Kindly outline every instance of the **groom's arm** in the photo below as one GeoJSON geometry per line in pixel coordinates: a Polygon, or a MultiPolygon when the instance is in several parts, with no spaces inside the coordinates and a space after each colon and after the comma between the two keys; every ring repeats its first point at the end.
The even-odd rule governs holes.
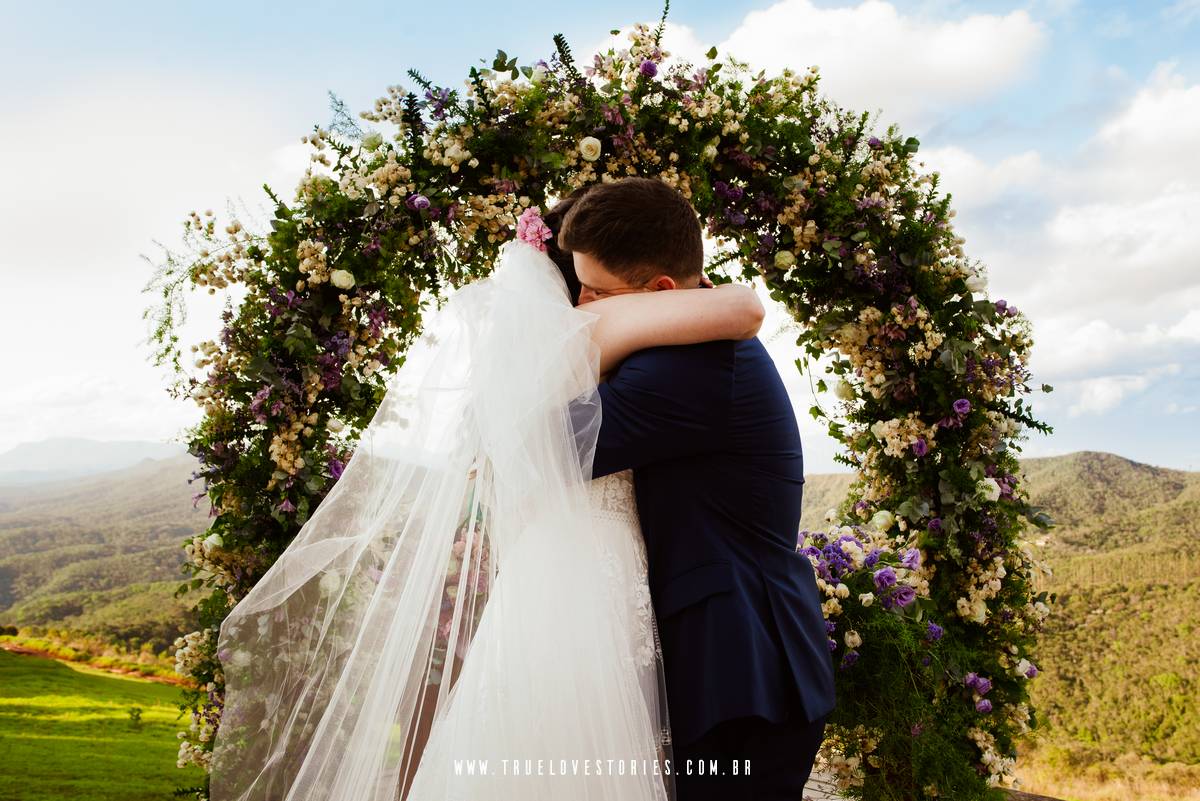
{"type": "Polygon", "coordinates": [[[637,352],[625,360],[610,381],[600,384],[601,420],[592,474],[594,478],[621,470],[719,449],[725,440],[733,389],[733,341],[726,340],[690,345],[656,347],[637,352]]]}

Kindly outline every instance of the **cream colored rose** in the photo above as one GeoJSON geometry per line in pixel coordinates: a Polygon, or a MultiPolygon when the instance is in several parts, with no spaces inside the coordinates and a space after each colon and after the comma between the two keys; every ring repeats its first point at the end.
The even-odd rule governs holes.
{"type": "Polygon", "coordinates": [[[219,533],[213,533],[206,537],[204,540],[205,545],[210,548],[219,548],[223,547],[223,540],[219,533]]]}
{"type": "Polygon", "coordinates": [[[836,397],[842,400],[849,401],[855,399],[855,392],[853,386],[848,382],[841,378],[836,381],[833,389],[836,397]]]}
{"type": "Polygon", "coordinates": [[[975,273],[966,279],[966,284],[968,289],[973,292],[984,292],[987,286],[987,279],[982,273],[975,273]]]}
{"type": "Polygon", "coordinates": [[[354,286],[355,282],[354,276],[348,271],[343,269],[338,269],[330,272],[330,282],[336,287],[342,289],[348,289],[354,286]]]}
{"type": "Polygon", "coordinates": [[[877,511],[870,520],[870,525],[874,528],[882,532],[891,528],[895,521],[895,515],[890,511],[885,509],[877,511]]]}
{"type": "Polygon", "coordinates": [[[998,482],[994,478],[988,477],[979,483],[979,489],[989,501],[997,501],[1001,493],[1001,488],[998,482]]]}
{"type": "Polygon", "coordinates": [[[776,253],[774,260],[774,264],[777,269],[785,270],[790,268],[796,264],[796,257],[790,250],[783,250],[776,253]]]}
{"type": "Polygon", "coordinates": [[[873,604],[875,597],[873,593],[863,593],[859,595],[859,601],[862,606],[869,607],[873,604]]]}
{"type": "Polygon", "coordinates": [[[579,151],[582,157],[588,161],[595,161],[600,157],[602,149],[602,143],[596,137],[588,136],[579,141],[579,151]]]}
{"type": "Polygon", "coordinates": [[[847,647],[851,649],[858,648],[862,643],[862,638],[856,630],[850,630],[845,633],[844,638],[847,647]]]}
{"type": "Polygon", "coordinates": [[[362,142],[363,149],[370,151],[376,150],[383,144],[383,138],[381,134],[377,132],[370,132],[363,137],[362,142]]]}

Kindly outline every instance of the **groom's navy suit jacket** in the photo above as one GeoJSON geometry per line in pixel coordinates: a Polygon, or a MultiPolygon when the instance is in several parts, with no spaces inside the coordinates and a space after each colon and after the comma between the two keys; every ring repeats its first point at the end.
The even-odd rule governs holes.
{"type": "Polygon", "coordinates": [[[831,712],[835,703],[833,665],[813,569],[806,556],[795,551],[802,505],[803,461],[797,421],[777,369],[759,339],[649,348],[629,356],[600,387],[601,421],[593,477],[633,467],[637,506],[647,550],[649,582],[661,638],[671,726],[675,743],[683,746],[723,720],[756,714],[777,723],[794,715],[812,721],[831,712]]]}

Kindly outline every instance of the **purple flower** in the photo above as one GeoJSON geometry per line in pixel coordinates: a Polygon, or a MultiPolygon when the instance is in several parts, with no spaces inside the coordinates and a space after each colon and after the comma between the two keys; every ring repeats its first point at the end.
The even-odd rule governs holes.
{"type": "Polygon", "coordinates": [[[852,666],[858,661],[859,654],[856,650],[848,650],[843,656],[840,667],[844,669],[852,666]]]}
{"type": "Polygon", "coordinates": [[[658,69],[657,65],[652,60],[647,59],[642,61],[639,67],[639,72],[646,77],[651,78],[657,75],[658,69]]]}
{"type": "Polygon", "coordinates": [[[966,398],[961,398],[953,402],[953,408],[955,412],[961,415],[968,413],[971,407],[970,403],[966,398]]]}
{"type": "Polygon", "coordinates": [[[900,563],[904,567],[911,570],[915,570],[921,566],[921,555],[919,549],[912,548],[906,551],[900,563]]]}
{"type": "Polygon", "coordinates": [[[873,149],[878,148],[882,143],[878,137],[873,136],[868,139],[867,145],[873,149]]]}
{"type": "Polygon", "coordinates": [[[429,199],[423,195],[414,193],[406,199],[406,204],[410,209],[417,210],[421,210],[428,209],[431,204],[429,199]]]}
{"type": "Polygon", "coordinates": [[[872,567],[879,561],[881,550],[878,548],[873,548],[864,559],[864,565],[867,567],[872,567]]]}
{"type": "Polygon", "coordinates": [[[944,629],[935,623],[929,622],[927,626],[927,630],[926,639],[931,642],[935,642],[941,639],[944,634],[944,629]]]}
{"type": "Polygon", "coordinates": [[[912,725],[910,732],[911,736],[915,737],[920,735],[924,729],[924,725],[921,723],[917,723],[912,725]]]}
{"type": "Polygon", "coordinates": [[[344,469],[344,465],[342,461],[336,458],[332,458],[328,463],[328,467],[332,478],[336,480],[340,478],[344,469]]]}
{"type": "Polygon", "coordinates": [[[1032,679],[1038,675],[1039,671],[1037,667],[1031,664],[1027,671],[1023,674],[1028,678],[1032,679]]]}
{"type": "Polygon", "coordinates": [[[980,677],[977,681],[975,688],[980,695],[986,695],[992,687],[992,683],[989,679],[980,677]]]}
{"type": "Polygon", "coordinates": [[[828,640],[829,649],[831,652],[836,650],[838,646],[836,640],[832,639],[828,640]]]}
{"type": "Polygon", "coordinates": [[[888,565],[874,572],[873,576],[876,587],[881,590],[893,585],[896,583],[896,577],[893,569],[888,565]]]}
{"type": "Polygon", "coordinates": [[[980,699],[975,705],[976,710],[981,713],[989,713],[992,709],[992,704],[990,700],[986,699],[980,699]]]}
{"type": "Polygon", "coordinates": [[[926,526],[932,532],[940,532],[942,529],[942,521],[940,517],[933,517],[926,526]]]}
{"type": "Polygon", "coordinates": [[[277,506],[277,510],[287,513],[294,512],[297,508],[291,503],[290,499],[285,498],[284,501],[277,506]]]}
{"type": "Polygon", "coordinates": [[[917,441],[913,443],[912,450],[917,457],[924,457],[928,452],[928,446],[926,440],[922,437],[917,439],[917,441]]]}
{"type": "Polygon", "coordinates": [[[906,585],[898,585],[888,599],[894,606],[905,607],[914,601],[917,593],[913,587],[906,585]]]}

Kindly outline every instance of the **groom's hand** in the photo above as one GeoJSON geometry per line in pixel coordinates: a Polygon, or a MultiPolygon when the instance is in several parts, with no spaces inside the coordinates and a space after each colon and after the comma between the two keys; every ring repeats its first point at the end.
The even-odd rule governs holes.
{"type": "Polygon", "coordinates": [[[702,273],[700,279],[700,286],[708,288],[713,288],[714,286],[713,282],[708,277],[706,274],[702,273]]]}

